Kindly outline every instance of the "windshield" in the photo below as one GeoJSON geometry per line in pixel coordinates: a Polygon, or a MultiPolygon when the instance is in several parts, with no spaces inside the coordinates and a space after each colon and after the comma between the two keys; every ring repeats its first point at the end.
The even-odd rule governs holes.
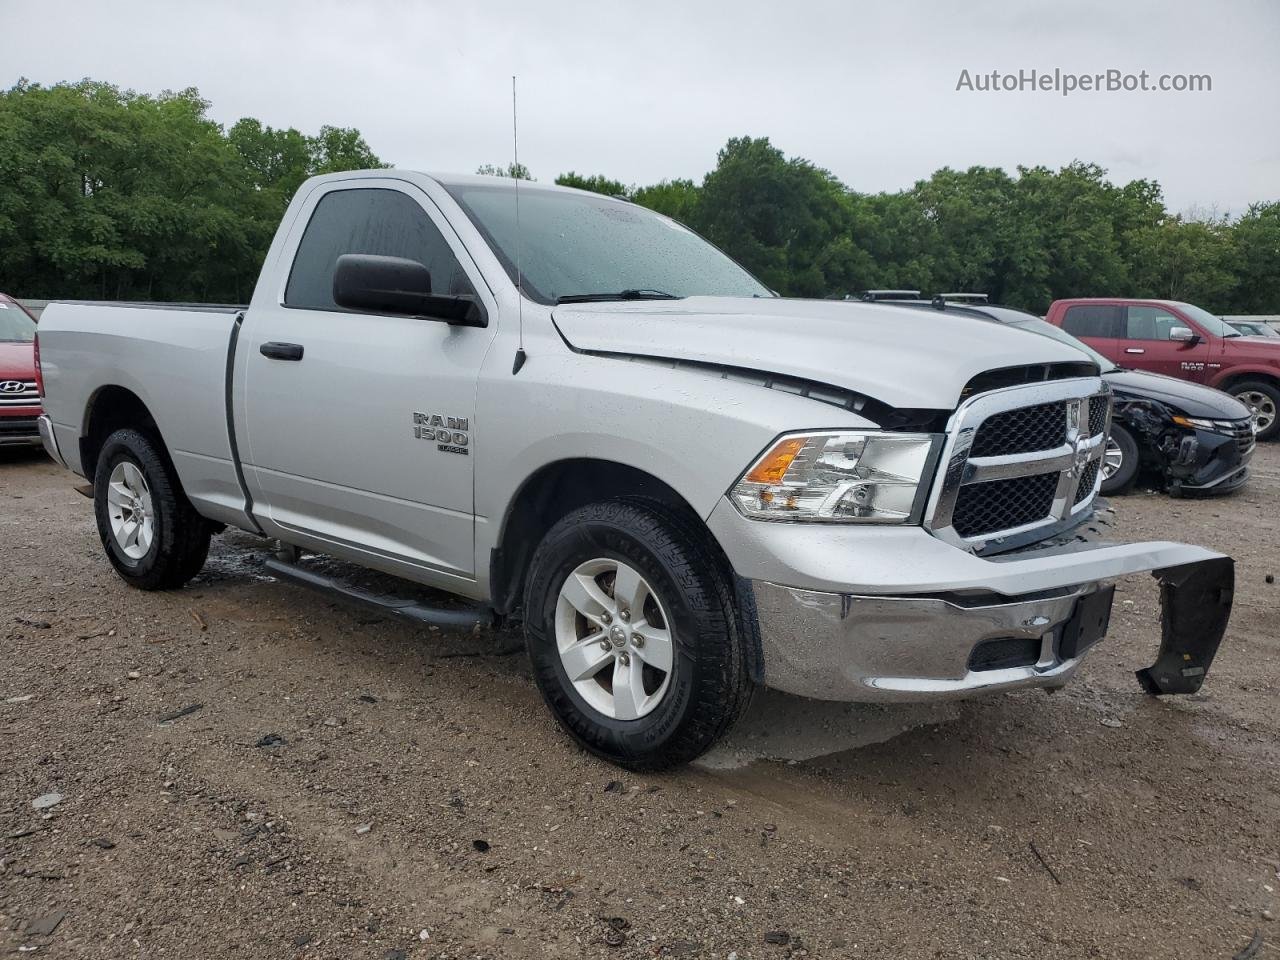
{"type": "MultiPolygon", "coordinates": [[[[552,304],[562,297],[627,294],[664,294],[676,297],[698,296],[771,297],[771,292],[725,254],[679,223],[642,207],[603,196],[521,185],[519,189],[520,236],[519,259],[524,292],[539,303],[552,304]]],[[[513,284],[517,283],[516,192],[509,184],[465,183],[445,185],[503,264],[513,284]]]]}
{"type": "Polygon", "coordinates": [[[0,342],[33,342],[37,326],[28,315],[15,304],[0,300],[0,342]]]}
{"type": "Polygon", "coordinates": [[[1117,365],[1084,343],[1064,331],[1060,328],[1040,319],[1029,316],[1026,320],[1011,323],[1010,326],[1045,336],[1075,348],[1090,356],[1098,366],[1102,373],[1107,373],[1119,369],[1117,365]]]}
{"type": "Polygon", "coordinates": [[[1242,335],[1218,317],[1199,307],[1191,304],[1179,302],[1174,304],[1192,320],[1203,328],[1209,334],[1224,338],[1237,337],[1242,335]]]}

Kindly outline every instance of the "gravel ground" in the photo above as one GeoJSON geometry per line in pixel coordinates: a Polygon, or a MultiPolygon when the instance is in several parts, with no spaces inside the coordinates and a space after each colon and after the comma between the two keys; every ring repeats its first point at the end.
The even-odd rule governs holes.
{"type": "Polygon", "coordinates": [[[87,501],[72,490],[72,477],[35,454],[0,454],[0,638],[0,950],[54,957],[280,958],[591,957],[1213,957],[1280,956],[1280,763],[1278,588],[1265,579],[1280,570],[1280,444],[1259,449],[1255,480],[1237,497],[1197,503],[1141,493],[1116,501],[1125,536],[1190,539],[1237,557],[1236,613],[1203,693],[1159,702],[1141,695],[1130,671],[1151,661],[1159,640],[1157,590],[1148,576],[1121,583],[1110,638],[1089,657],[1071,687],[1051,696],[1037,690],[922,710],[816,705],[765,695],[728,745],[700,765],[660,776],[632,776],[584,754],[560,733],[542,706],[513,633],[454,636],[393,623],[261,575],[264,545],[238,533],[217,538],[207,571],[184,591],[149,595],[125,588],[102,557],[87,501]],[[52,793],[62,798],[43,811],[32,802],[52,793]]]}

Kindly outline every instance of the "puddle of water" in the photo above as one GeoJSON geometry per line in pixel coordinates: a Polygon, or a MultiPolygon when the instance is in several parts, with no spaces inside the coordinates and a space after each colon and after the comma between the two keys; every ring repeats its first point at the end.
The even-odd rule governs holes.
{"type": "Polygon", "coordinates": [[[793,761],[800,762],[883,742],[920,726],[951,721],[959,716],[959,707],[954,703],[882,705],[841,703],[811,700],[771,690],[757,692],[748,711],[723,741],[696,762],[697,766],[714,770],[738,769],[760,760],[793,761]]]}

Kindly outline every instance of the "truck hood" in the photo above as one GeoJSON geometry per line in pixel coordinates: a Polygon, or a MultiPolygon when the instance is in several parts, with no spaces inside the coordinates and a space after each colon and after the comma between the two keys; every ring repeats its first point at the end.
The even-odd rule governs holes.
{"type": "Polygon", "coordinates": [[[0,381],[11,380],[31,380],[35,378],[34,345],[29,342],[0,342],[0,381]]]}
{"type": "Polygon", "coordinates": [[[1245,336],[1224,338],[1221,340],[1223,352],[1232,356],[1237,360],[1254,359],[1270,363],[1280,363],[1280,338],[1245,336]]]}
{"type": "Polygon", "coordinates": [[[850,301],[692,297],[676,301],[629,301],[555,306],[552,320],[574,350],[694,361],[797,377],[854,391],[897,408],[954,409],[965,386],[977,374],[997,369],[1060,362],[1078,364],[1085,359],[1078,350],[1044,337],[983,320],[933,311],[850,301]]]}
{"type": "Polygon", "coordinates": [[[1104,374],[1104,379],[1113,389],[1118,403],[1128,400],[1156,400],[1171,408],[1172,412],[1191,417],[1210,419],[1243,419],[1249,416],[1248,408],[1233,397],[1217,389],[1151,372],[1117,369],[1104,374]]]}

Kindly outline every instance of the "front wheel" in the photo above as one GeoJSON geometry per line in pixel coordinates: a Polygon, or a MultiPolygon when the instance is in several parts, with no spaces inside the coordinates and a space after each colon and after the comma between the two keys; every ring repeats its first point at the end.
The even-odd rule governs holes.
{"type": "Polygon", "coordinates": [[[1230,389],[1231,394],[1249,408],[1253,420],[1258,441],[1270,440],[1280,432],[1280,391],[1274,384],[1263,381],[1246,381],[1237,384],[1230,389]]]}
{"type": "Polygon", "coordinates": [[[108,437],[98,458],[94,481],[94,507],[99,534],[108,558],[121,578],[132,586],[146,590],[173,589],[182,586],[202,569],[207,555],[213,528],[196,512],[182,491],[175,472],[159,446],[149,436],[131,429],[121,429],[108,437]]]}
{"type": "Polygon", "coordinates": [[[696,527],[696,521],[652,501],[618,500],[588,505],[569,514],[550,529],[535,554],[525,593],[525,634],[534,675],[545,700],[566,731],[593,753],[634,770],[657,770],[692,760],[713,745],[737,718],[748,701],[751,688],[727,579],[696,527]]]}
{"type": "Polygon", "coordinates": [[[1099,492],[1104,495],[1117,495],[1127,492],[1132,485],[1137,474],[1139,465],[1139,453],[1136,441],[1133,437],[1123,426],[1113,423],[1105,448],[1102,464],[1103,480],[1099,492]]]}

